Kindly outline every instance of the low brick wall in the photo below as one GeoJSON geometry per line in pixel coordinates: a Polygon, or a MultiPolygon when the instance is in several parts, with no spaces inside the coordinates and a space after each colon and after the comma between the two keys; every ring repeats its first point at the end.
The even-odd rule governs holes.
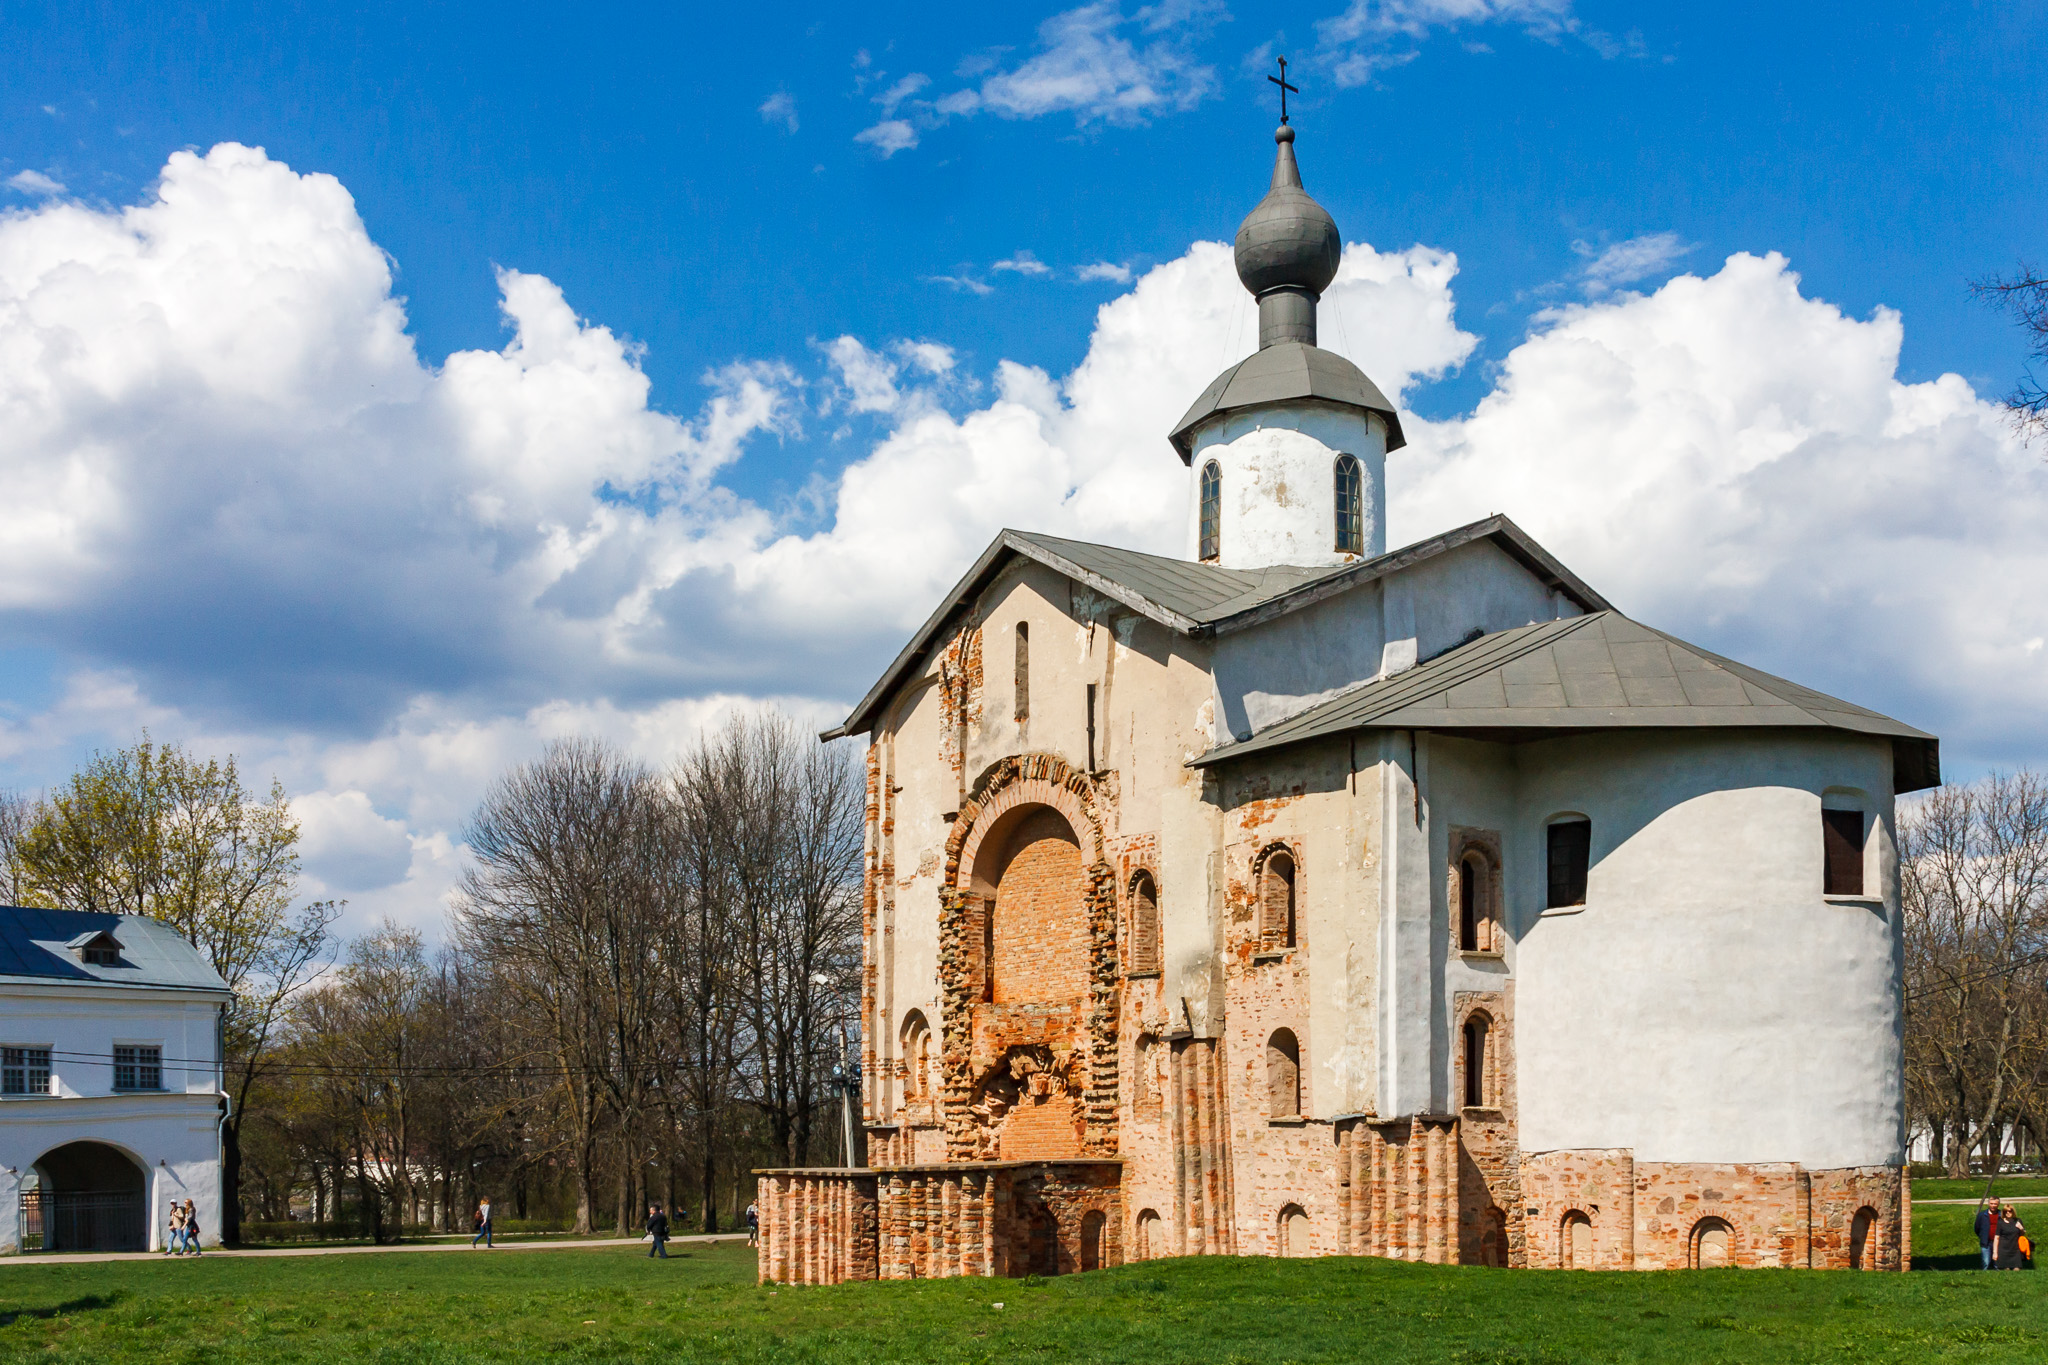
{"type": "Polygon", "coordinates": [[[1067,1274],[1122,1263],[1122,1163],[1114,1160],[967,1163],[879,1168],[758,1169],[761,1233],[758,1254],[759,1280],[801,1284],[832,1284],[852,1280],[1067,1274]]]}

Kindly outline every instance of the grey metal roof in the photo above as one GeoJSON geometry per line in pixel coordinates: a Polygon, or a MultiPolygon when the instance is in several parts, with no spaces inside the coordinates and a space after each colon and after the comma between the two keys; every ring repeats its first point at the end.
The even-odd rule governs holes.
{"type": "Polygon", "coordinates": [[[209,962],[168,923],[143,916],[0,905],[0,983],[99,983],[115,986],[228,994],[228,987],[209,962]],[[87,965],[69,945],[108,932],[122,946],[118,963],[110,966],[87,965]]]}
{"type": "Polygon", "coordinates": [[[1168,437],[1186,464],[1191,462],[1195,429],[1213,417],[1235,411],[1312,400],[1368,410],[1380,414],[1388,426],[1387,449],[1390,453],[1406,444],[1397,412],[1371,379],[1345,357],[1302,342],[1284,342],[1262,348],[1218,376],[1196,400],[1168,437]]]}
{"type": "Polygon", "coordinates": [[[1521,563],[1541,581],[1591,612],[1611,606],[1506,517],[1495,515],[1372,559],[1334,567],[1281,567],[1241,570],[1015,530],[1002,531],[919,629],[842,725],[823,733],[826,739],[867,732],[883,701],[934,644],[954,617],[981,591],[1011,555],[1028,557],[1182,634],[1192,636],[1220,635],[1249,628],[1483,538],[1521,563]]]}
{"type": "Polygon", "coordinates": [[[1488,634],[1393,677],[1362,684],[1243,740],[1225,743],[1192,761],[1191,766],[1210,766],[1300,742],[1368,727],[1456,731],[1509,740],[1543,738],[1565,733],[1629,728],[1794,727],[1840,729],[1893,740],[1895,791],[1911,791],[1940,783],[1938,741],[1934,736],[1877,713],[1700,649],[1610,610],[1488,634]]]}

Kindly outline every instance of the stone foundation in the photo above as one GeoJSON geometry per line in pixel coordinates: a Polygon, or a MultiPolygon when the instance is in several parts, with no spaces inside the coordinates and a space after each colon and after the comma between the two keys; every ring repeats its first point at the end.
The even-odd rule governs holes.
{"type": "Polygon", "coordinates": [[[1637,1162],[1627,1150],[1583,1150],[1521,1155],[1520,1169],[1527,1254],[1521,1263],[1535,1268],[1678,1269],[1717,1264],[1750,1267],[1909,1270],[1909,1197],[1901,1168],[1883,1166],[1809,1171],[1794,1163],[1725,1164],[1637,1162]],[[1581,1218],[1589,1228],[1574,1244],[1569,1229],[1581,1218]]]}

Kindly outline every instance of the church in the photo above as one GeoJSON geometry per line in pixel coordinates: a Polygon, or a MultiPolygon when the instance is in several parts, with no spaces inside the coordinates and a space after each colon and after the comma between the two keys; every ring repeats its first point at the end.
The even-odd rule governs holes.
{"type": "Polygon", "coordinates": [[[1340,263],[1338,227],[1304,188],[1284,119],[1270,188],[1236,233],[1235,264],[1259,311],[1259,350],[1211,382],[1168,436],[1188,475],[1183,559],[1006,530],[985,550],[832,736],[868,737],[861,1166],[761,1172],[761,1277],[783,1281],[1070,1273],[1160,1256],[1367,1255],[1446,1264],[1613,1270],[1724,1266],[1904,1269],[1911,1263],[1901,1075],[1902,955],[1894,797],[1938,783],[1938,740],[1910,726],[1712,653],[1629,618],[1503,515],[1387,550],[1385,466],[1404,446],[1400,414],[1358,367],[1317,345],[1317,306],[1340,263]]]}

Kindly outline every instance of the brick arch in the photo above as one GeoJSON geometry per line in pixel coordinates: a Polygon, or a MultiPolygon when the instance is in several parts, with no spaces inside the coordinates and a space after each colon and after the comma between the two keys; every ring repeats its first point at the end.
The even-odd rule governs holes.
{"type": "Polygon", "coordinates": [[[1089,1058],[1078,1069],[1085,1123],[1083,1151],[1112,1156],[1116,1149],[1118,947],[1116,873],[1106,857],[1094,783],[1085,773],[1050,754],[1028,754],[1002,759],[983,772],[955,818],[947,840],[940,898],[940,972],[943,1001],[943,1083],[949,1159],[974,1159],[978,1137],[970,1107],[980,1078],[974,1074],[972,1014],[981,1000],[988,967],[983,946],[993,888],[975,874],[988,837],[1017,813],[1039,806],[1058,812],[1074,833],[1081,852],[1090,959],[1086,1011],[1089,1058]]]}

